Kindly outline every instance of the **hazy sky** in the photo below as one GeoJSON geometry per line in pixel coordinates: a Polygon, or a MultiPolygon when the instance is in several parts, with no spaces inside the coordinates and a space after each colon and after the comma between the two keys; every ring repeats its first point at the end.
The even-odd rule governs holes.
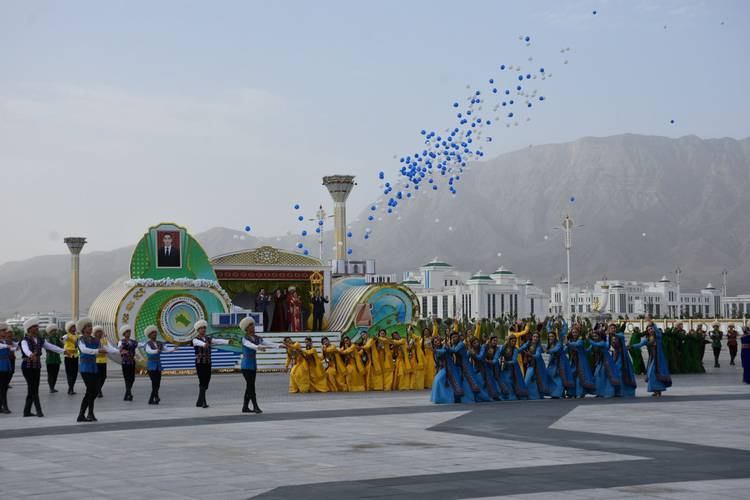
{"type": "Polygon", "coordinates": [[[89,251],[109,249],[136,242],[148,226],[161,221],[176,221],[197,232],[219,225],[239,229],[250,223],[259,235],[274,235],[298,228],[290,205],[298,201],[310,216],[319,202],[328,202],[320,177],[338,172],[359,176],[349,209],[355,213],[378,194],[378,170],[397,171],[393,155],[410,153],[420,146],[419,129],[448,127],[454,118],[450,103],[464,95],[466,84],[481,84],[497,74],[500,63],[523,64],[531,51],[516,39],[521,33],[533,37],[534,63],[554,74],[545,84],[546,103],[525,126],[495,131],[488,156],[529,145],[629,132],[658,135],[744,138],[750,134],[750,67],[750,1],[471,1],[280,1],[276,2],[98,1],[53,2],[0,0],[0,183],[3,189],[1,262],[63,251],[63,235],[87,235],[89,251]]]}

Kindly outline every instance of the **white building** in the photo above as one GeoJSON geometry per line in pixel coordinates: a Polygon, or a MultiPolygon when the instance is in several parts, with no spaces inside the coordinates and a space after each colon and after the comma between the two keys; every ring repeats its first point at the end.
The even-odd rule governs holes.
{"type": "Polygon", "coordinates": [[[517,278],[513,272],[502,267],[487,276],[480,271],[474,274],[458,271],[452,266],[436,259],[420,267],[416,273],[407,273],[406,278],[402,283],[410,288],[418,296],[422,317],[482,319],[493,319],[508,314],[518,317],[526,317],[532,314],[545,316],[547,309],[547,300],[540,288],[534,286],[531,281],[517,278]]]}
{"type": "Polygon", "coordinates": [[[745,294],[729,297],[723,297],[722,302],[723,314],[724,318],[735,318],[750,317],[750,295],[745,294]]]}
{"type": "MultiPolygon", "coordinates": [[[[603,306],[601,313],[608,313],[615,317],[626,316],[632,317],[649,314],[655,317],[695,317],[712,318],[722,315],[722,300],[721,291],[716,289],[711,283],[696,293],[682,292],[679,284],[672,282],[664,276],[657,282],[646,282],[611,280],[599,280],[592,286],[571,286],[570,312],[576,314],[594,313],[603,306]]],[[[564,314],[567,294],[567,282],[563,279],[560,283],[551,287],[551,296],[549,310],[550,314],[564,314]]]]}

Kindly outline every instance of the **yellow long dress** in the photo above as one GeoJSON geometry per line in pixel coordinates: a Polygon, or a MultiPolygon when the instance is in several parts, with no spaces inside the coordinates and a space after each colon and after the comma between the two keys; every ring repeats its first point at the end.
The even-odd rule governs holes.
{"type": "Polygon", "coordinates": [[[311,392],[329,392],[325,370],[321,358],[319,357],[317,349],[313,347],[313,348],[302,350],[301,352],[304,356],[309,369],[310,385],[311,392]]]}
{"type": "Polygon", "coordinates": [[[424,339],[423,337],[421,344],[423,348],[424,356],[424,388],[431,389],[432,387],[433,380],[436,374],[436,368],[433,350],[432,347],[431,339],[424,339]]]}
{"type": "Polygon", "coordinates": [[[366,379],[366,389],[370,391],[383,391],[383,370],[381,357],[376,346],[376,342],[374,338],[369,338],[362,348],[367,354],[367,360],[365,365],[366,379]]]}
{"type": "Polygon", "coordinates": [[[411,336],[413,343],[411,362],[413,373],[410,386],[411,390],[421,390],[425,388],[425,354],[423,348],[422,337],[412,334],[411,336]]]}
{"type": "Polygon", "coordinates": [[[396,361],[393,373],[393,379],[392,386],[393,390],[410,390],[411,387],[409,373],[411,370],[411,366],[409,358],[407,343],[406,339],[389,339],[389,343],[396,352],[396,361]]]}
{"type": "Polygon", "coordinates": [[[299,343],[294,343],[287,346],[287,358],[285,366],[288,370],[291,365],[289,373],[289,393],[306,393],[310,392],[310,387],[311,383],[310,378],[309,367],[305,358],[301,352],[301,348],[299,343]]]}
{"type": "Polygon", "coordinates": [[[360,346],[352,345],[348,348],[339,351],[346,359],[346,382],[349,392],[365,392],[365,368],[361,358],[360,346]]]}
{"type": "MultiPolygon", "coordinates": [[[[531,325],[527,323],[522,331],[518,332],[513,332],[512,335],[516,337],[516,346],[520,347],[522,343],[521,341],[522,337],[527,335],[531,325]]],[[[519,353],[517,360],[519,366],[521,370],[521,372],[525,377],[525,366],[523,362],[523,358],[522,353],[519,353]]]]}
{"type": "Polygon", "coordinates": [[[329,392],[338,392],[345,391],[344,387],[340,386],[338,379],[336,360],[337,347],[330,345],[327,347],[323,347],[323,356],[326,361],[325,371],[329,392]]]}
{"type": "Polygon", "coordinates": [[[379,355],[381,362],[383,377],[383,391],[389,391],[393,389],[394,369],[393,354],[390,343],[389,344],[390,339],[384,338],[379,338],[376,342],[376,354],[379,355]],[[378,343],[383,347],[379,348],[377,347],[378,343]]]}

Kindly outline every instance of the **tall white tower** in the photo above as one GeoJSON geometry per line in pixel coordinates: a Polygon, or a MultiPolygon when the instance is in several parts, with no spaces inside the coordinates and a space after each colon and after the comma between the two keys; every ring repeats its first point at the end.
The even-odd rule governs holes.
{"type": "Polygon", "coordinates": [[[80,254],[86,242],[86,239],[82,237],[65,237],[64,241],[68,247],[71,254],[71,316],[74,321],[79,319],[79,291],[80,261],[80,254]]]}
{"type": "Polygon", "coordinates": [[[335,241],[336,247],[335,256],[334,269],[345,267],[346,255],[346,201],[355,183],[354,176],[346,175],[323,176],[323,185],[326,186],[334,202],[334,213],[335,241]]]}

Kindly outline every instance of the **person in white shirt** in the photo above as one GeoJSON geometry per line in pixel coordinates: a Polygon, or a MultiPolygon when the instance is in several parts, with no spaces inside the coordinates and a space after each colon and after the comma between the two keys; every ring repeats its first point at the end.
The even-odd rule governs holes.
{"type": "Polygon", "coordinates": [[[40,380],[41,368],[41,356],[44,349],[63,355],[63,349],[38,337],[39,323],[39,319],[35,317],[25,321],[23,326],[26,333],[21,343],[23,359],[22,364],[22,372],[27,383],[27,393],[23,416],[26,417],[32,416],[43,417],[43,415],[38,393],[40,380]],[[31,412],[31,407],[33,403],[37,413],[31,412]]]}
{"type": "Polygon", "coordinates": [[[155,325],[151,325],[145,328],[144,333],[149,339],[144,346],[147,357],[147,369],[152,385],[152,389],[148,404],[157,405],[160,403],[159,393],[162,371],[161,359],[160,357],[162,352],[173,352],[177,350],[176,346],[170,348],[166,348],[163,342],[157,340],[158,329],[155,325]]]}
{"type": "Polygon", "coordinates": [[[18,347],[12,340],[12,334],[5,323],[0,323],[0,413],[6,414],[10,414],[11,412],[8,406],[7,393],[12,373],[11,356],[18,347]]]}
{"type": "Polygon", "coordinates": [[[244,413],[262,413],[257,403],[257,399],[255,387],[255,381],[257,369],[256,355],[257,351],[264,351],[269,348],[279,348],[283,346],[268,341],[255,334],[255,322],[253,318],[249,316],[242,319],[239,325],[240,329],[246,333],[242,340],[243,351],[241,365],[241,371],[246,383],[243,406],[241,411],[244,413]],[[251,411],[248,405],[251,400],[253,404],[253,408],[251,411]]]}
{"type": "Polygon", "coordinates": [[[199,320],[194,325],[194,329],[198,335],[191,341],[195,352],[195,362],[196,372],[199,382],[199,395],[196,403],[196,407],[209,408],[206,399],[206,394],[210,382],[212,365],[211,358],[212,345],[224,345],[229,344],[229,340],[223,339],[214,339],[206,335],[208,325],[205,320],[199,320]]]}

